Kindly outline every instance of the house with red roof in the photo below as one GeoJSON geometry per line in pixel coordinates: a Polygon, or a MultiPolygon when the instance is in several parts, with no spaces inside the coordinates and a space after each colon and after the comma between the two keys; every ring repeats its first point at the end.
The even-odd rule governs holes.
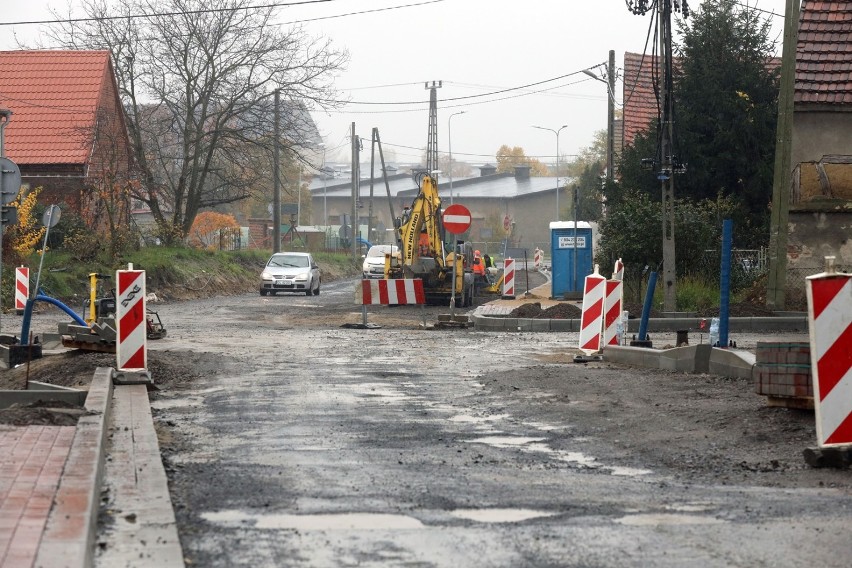
{"type": "Polygon", "coordinates": [[[76,51],[22,50],[0,52],[0,108],[9,109],[13,113],[5,131],[5,155],[19,165],[24,187],[32,189],[42,186],[39,202],[65,204],[78,214],[90,205],[88,195],[105,186],[122,186],[130,182],[131,151],[114,72],[109,51],[76,51]]]}
{"type": "Polygon", "coordinates": [[[852,156],[852,24],[852,2],[804,0],[801,4],[797,42],[791,163],[793,168],[790,191],[787,259],[788,263],[788,292],[794,283],[803,288],[803,276],[824,271],[824,256],[835,256],[839,270],[852,271],[852,156]]]}
{"type": "Polygon", "coordinates": [[[653,82],[654,70],[660,66],[659,57],[645,54],[625,52],[624,57],[623,95],[622,136],[620,145],[616,139],[616,144],[619,153],[622,148],[632,145],[636,136],[640,133],[648,131],[650,124],[658,119],[658,104],[653,82]]]}

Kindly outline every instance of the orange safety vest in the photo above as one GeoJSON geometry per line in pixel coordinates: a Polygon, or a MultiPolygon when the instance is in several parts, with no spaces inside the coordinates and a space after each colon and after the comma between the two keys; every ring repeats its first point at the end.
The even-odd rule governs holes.
{"type": "Polygon", "coordinates": [[[485,267],[483,262],[480,257],[475,257],[473,261],[473,273],[481,275],[485,275],[485,267]]]}

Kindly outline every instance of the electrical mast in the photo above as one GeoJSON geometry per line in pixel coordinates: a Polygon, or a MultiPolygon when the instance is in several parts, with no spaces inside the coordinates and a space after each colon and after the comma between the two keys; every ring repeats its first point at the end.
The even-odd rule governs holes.
{"type": "Polygon", "coordinates": [[[659,121],[658,136],[658,154],[654,162],[657,169],[657,176],[661,184],[662,238],[664,297],[664,311],[671,312],[676,311],[676,276],[674,194],[674,174],[681,169],[681,164],[675,155],[674,142],[674,105],[672,71],[672,33],[671,18],[672,8],[683,13],[684,17],[688,17],[689,9],[686,0],[626,0],[628,8],[633,14],[642,15],[656,9],[659,19],[659,42],[660,56],[658,60],[659,69],[658,98],[659,121]]]}
{"type": "Polygon", "coordinates": [[[442,81],[432,81],[431,85],[427,82],[424,87],[430,90],[429,124],[428,129],[428,138],[426,152],[426,169],[428,175],[433,176],[435,171],[439,169],[438,162],[438,143],[437,120],[437,89],[442,87],[442,81]]]}

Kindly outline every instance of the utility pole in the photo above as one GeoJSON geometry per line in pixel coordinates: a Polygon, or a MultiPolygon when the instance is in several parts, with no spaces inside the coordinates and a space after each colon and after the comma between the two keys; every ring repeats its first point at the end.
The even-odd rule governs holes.
{"type": "Polygon", "coordinates": [[[690,15],[687,0],[627,0],[628,9],[634,14],[642,15],[656,9],[659,20],[660,70],[662,103],[659,112],[659,152],[656,163],[659,167],[656,174],[661,183],[662,237],[662,246],[664,285],[664,311],[673,312],[676,308],[676,272],[674,210],[674,176],[679,165],[674,154],[674,109],[672,63],[672,39],[671,16],[673,2],[675,10],[681,10],[685,19],[690,15]]]}
{"type": "Polygon", "coordinates": [[[615,77],[615,51],[610,49],[607,73],[608,101],[607,130],[606,169],[607,170],[606,177],[607,181],[612,181],[614,178],[614,126],[615,116],[614,99],[615,77]]]}
{"type": "Polygon", "coordinates": [[[427,155],[426,171],[428,175],[433,176],[435,171],[439,169],[438,162],[438,141],[437,118],[437,89],[442,87],[442,81],[432,81],[430,86],[429,82],[425,83],[425,88],[430,90],[430,96],[429,119],[427,147],[426,151],[427,155]]]}
{"type": "Polygon", "coordinates": [[[358,219],[357,204],[359,193],[358,187],[360,179],[359,164],[360,166],[359,140],[355,130],[355,122],[351,124],[351,153],[352,158],[351,171],[352,215],[350,221],[350,234],[353,259],[357,261],[358,255],[357,231],[358,225],[358,219]]]}
{"type": "Polygon", "coordinates": [[[276,89],[274,93],[273,157],[273,240],[272,247],[273,253],[280,252],[281,234],[281,199],[280,176],[280,134],[279,130],[280,116],[280,90],[276,89]]]}
{"type": "Polygon", "coordinates": [[[673,127],[674,111],[672,71],[671,0],[665,0],[659,13],[660,19],[660,44],[663,92],[663,103],[660,133],[661,137],[660,151],[661,167],[659,175],[661,182],[662,199],[661,203],[662,219],[662,240],[664,299],[664,310],[668,312],[676,311],[676,268],[674,222],[674,204],[673,127]]]}
{"type": "Polygon", "coordinates": [[[771,207],[769,258],[766,301],[767,307],[775,309],[785,308],[787,253],[786,255],[789,215],[789,200],[791,181],[791,154],[795,80],[796,47],[797,43],[800,0],[786,0],[784,36],[782,54],[781,81],[779,97],[775,158],[771,207]]]}

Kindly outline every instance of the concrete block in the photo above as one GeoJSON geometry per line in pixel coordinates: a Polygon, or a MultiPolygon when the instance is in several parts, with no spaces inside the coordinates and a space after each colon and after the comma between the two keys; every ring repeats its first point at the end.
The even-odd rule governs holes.
{"type": "Polygon", "coordinates": [[[755,365],[755,357],[752,353],[727,349],[712,348],[709,364],[709,373],[727,377],[746,378],[750,379],[755,365]]]}
{"type": "Polygon", "coordinates": [[[579,332],[579,324],[580,320],[574,319],[550,319],[550,331],[559,332],[579,332]]]}

